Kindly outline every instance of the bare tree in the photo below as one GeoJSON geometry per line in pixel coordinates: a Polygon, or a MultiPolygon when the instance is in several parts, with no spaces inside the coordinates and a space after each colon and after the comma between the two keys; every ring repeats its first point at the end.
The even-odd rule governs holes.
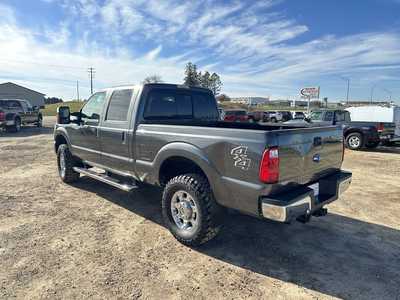
{"type": "Polygon", "coordinates": [[[155,74],[150,76],[149,76],[145,78],[142,82],[142,84],[153,83],[162,83],[163,81],[160,75],[155,74]]]}

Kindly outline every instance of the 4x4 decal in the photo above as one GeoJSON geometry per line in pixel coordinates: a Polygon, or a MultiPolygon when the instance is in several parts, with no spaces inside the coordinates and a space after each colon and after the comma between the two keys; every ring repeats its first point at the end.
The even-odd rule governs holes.
{"type": "Polygon", "coordinates": [[[251,159],[249,159],[247,153],[248,147],[246,146],[239,146],[232,149],[230,154],[233,156],[234,164],[234,166],[242,169],[243,170],[248,170],[250,167],[251,163],[251,159]]]}

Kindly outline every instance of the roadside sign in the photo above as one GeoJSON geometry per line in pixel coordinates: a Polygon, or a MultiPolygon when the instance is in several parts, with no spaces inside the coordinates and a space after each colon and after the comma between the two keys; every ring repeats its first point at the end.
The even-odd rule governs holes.
{"type": "Polygon", "coordinates": [[[304,87],[306,88],[302,88],[300,91],[301,98],[312,99],[319,99],[320,89],[320,87],[304,87]]]}

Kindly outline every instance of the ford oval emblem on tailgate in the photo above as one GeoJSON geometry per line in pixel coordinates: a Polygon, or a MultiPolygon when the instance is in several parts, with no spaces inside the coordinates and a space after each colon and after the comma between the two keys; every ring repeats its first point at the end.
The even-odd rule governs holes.
{"type": "Polygon", "coordinates": [[[315,154],[313,157],[313,161],[318,163],[319,161],[320,163],[320,154],[315,154]]]}

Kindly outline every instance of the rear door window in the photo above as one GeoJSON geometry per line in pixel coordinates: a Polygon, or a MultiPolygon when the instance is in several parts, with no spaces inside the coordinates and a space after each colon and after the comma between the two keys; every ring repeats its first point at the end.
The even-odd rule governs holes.
{"type": "Polygon", "coordinates": [[[125,89],[121,90],[115,90],[112,94],[109,105],[106,117],[106,120],[117,121],[127,121],[128,112],[131,101],[133,90],[131,89],[125,89]]]}

